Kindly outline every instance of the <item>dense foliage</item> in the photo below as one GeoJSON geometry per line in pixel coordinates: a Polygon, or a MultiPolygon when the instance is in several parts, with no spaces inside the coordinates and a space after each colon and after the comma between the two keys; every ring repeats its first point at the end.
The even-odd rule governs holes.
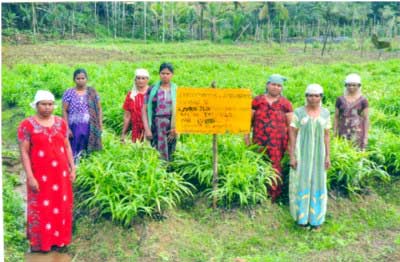
{"type": "Polygon", "coordinates": [[[275,175],[270,163],[267,162],[263,154],[256,151],[256,147],[250,148],[244,144],[242,136],[235,136],[229,135],[223,136],[219,136],[218,147],[218,175],[219,179],[218,188],[214,193],[212,190],[213,168],[212,149],[212,141],[211,136],[197,135],[192,135],[182,139],[182,143],[178,147],[174,157],[173,165],[176,171],[195,184],[198,190],[206,192],[210,200],[214,195],[224,206],[231,206],[232,204],[247,205],[253,205],[258,203],[267,198],[267,194],[266,187],[277,181],[275,175]]]}
{"type": "Polygon", "coordinates": [[[10,174],[3,169],[3,197],[4,231],[4,239],[5,253],[6,261],[15,262],[24,260],[23,254],[28,247],[25,236],[25,218],[22,197],[14,192],[14,189],[18,182],[17,178],[13,175],[10,174]]]}
{"type": "Polygon", "coordinates": [[[379,35],[391,38],[399,35],[399,2],[332,2],[328,3],[316,2],[237,2],[192,2],[188,3],[160,2],[90,2],[68,3],[7,3],[2,5],[2,26],[3,36],[17,43],[36,40],[38,36],[53,39],[79,38],[85,35],[98,37],[122,37],[136,39],[163,41],[203,40],[208,39],[212,41],[235,41],[246,40],[283,42],[288,41],[302,41],[305,37],[310,41],[320,42],[323,36],[332,36],[333,41],[340,42],[356,37],[360,38],[360,45],[373,31],[379,35]],[[24,39],[20,33],[24,33],[32,39],[24,39]]]}
{"type": "Polygon", "coordinates": [[[105,132],[103,136],[103,141],[105,150],[97,152],[82,160],[79,166],[76,183],[77,207],[87,207],[97,214],[111,216],[112,220],[128,226],[136,216],[145,214],[148,215],[161,215],[164,208],[169,207],[176,206],[184,196],[191,196],[191,184],[185,182],[181,176],[174,172],[166,172],[166,163],[160,160],[158,152],[149,145],[145,143],[141,144],[140,143],[125,145],[121,144],[117,138],[109,132],[105,132]]]}

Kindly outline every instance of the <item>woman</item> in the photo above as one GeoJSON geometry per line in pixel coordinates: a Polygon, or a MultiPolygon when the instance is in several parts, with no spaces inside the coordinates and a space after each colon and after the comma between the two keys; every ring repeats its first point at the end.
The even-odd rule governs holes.
{"type": "Polygon", "coordinates": [[[36,115],[30,117],[22,121],[18,129],[18,138],[20,146],[21,159],[27,178],[27,234],[32,251],[50,251],[53,246],[60,247],[70,244],[72,233],[72,212],[73,202],[72,183],[75,179],[75,168],[72,154],[70,144],[67,137],[67,123],[61,118],[53,115],[54,105],[54,95],[47,91],[40,90],[36,93],[34,101],[31,105],[36,111],[36,115]]]}
{"type": "MultiPolygon", "coordinates": [[[[282,170],[281,161],[287,148],[289,137],[288,130],[293,110],[292,105],[289,100],[288,100],[282,96],[283,83],[287,80],[282,76],[274,74],[269,77],[266,86],[266,93],[255,97],[252,102],[252,116],[253,142],[261,146],[261,149],[266,151],[278,176],[282,179],[282,170]]],[[[279,180],[278,182],[273,184],[269,190],[272,202],[275,202],[281,193],[281,184],[279,180]]],[[[245,141],[248,146],[250,143],[249,135],[245,135],[245,141]]]]}
{"type": "Polygon", "coordinates": [[[135,82],[132,90],[128,92],[123,106],[124,112],[124,123],[122,131],[121,140],[124,144],[126,134],[130,124],[132,125],[132,142],[143,141],[144,135],[144,128],[142,118],[142,109],[144,102],[144,96],[146,93],[148,88],[149,74],[147,70],[143,69],[137,69],[135,72],[135,82]]]}
{"type": "Polygon", "coordinates": [[[172,156],[175,150],[177,134],[175,130],[176,112],[176,99],[177,85],[172,82],[171,81],[174,71],[173,66],[169,63],[162,63],[159,70],[160,80],[155,85],[148,89],[145,98],[145,103],[142,109],[142,115],[145,132],[145,137],[151,141],[152,146],[156,148],[160,153],[162,159],[169,161],[172,161],[172,156]]]}
{"type": "Polygon", "coordinates": [[[68,137],[69,137],[75,161],[85,152],[90,152],[102,149],[101,137],[102,129],[102,111],[99,97],[95,89],[87,86],[87,72],[83,69],[77,69],[73,75],[73,79],[76,85],[76,86],[67,90],[66,91],[63,96],[63,118],[68,124],[68,137]]]}
{"type": "Polygon", "coordinates": [[[323,90],[321,86],[317,84],[310,84],[306,90],[306,105],[295,110],[290,127],[290,164],[291,168],[290,173],[289,194],[291,215],[299,225],[305,227],[309,225],[314,229],[318,230],[325,219],[327,200],[326,171],[330,166],[329,136],[330,122],[330,114],[328,110],[321,107],[321,101],[323,94],[323,90]]]}
{"type": "Polygon", "coordinates": [[[368,127],[369,123],[368,112],[368,100],[361,94],[361,79],[359,75],[355,74],[349,74],[345,80],[345,88],[344,95],[337,98],[334,125],[334,133],[349,140],[353,140],[360,149],[364,150],[367,145],[368,137],[368,127]]]}

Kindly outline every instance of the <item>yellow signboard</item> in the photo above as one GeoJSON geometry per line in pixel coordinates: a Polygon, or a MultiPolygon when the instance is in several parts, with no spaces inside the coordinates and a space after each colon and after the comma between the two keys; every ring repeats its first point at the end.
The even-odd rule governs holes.
{"type": "Polygon", "coordinates": [[[249,133],[251,122],[251,93],[249,89],[225,89],[203,88],[183,88],[181,87],[177,89],[176,127],[177,133],[217,134],[230,133],[249,133]]]}

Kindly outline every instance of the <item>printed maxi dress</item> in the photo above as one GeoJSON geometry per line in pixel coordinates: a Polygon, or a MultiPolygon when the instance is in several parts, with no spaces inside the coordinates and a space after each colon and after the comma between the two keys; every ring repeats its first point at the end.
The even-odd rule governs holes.
{"type": "MultiPolygon", "coordinates": [[[[290,102],[285,97],[280,97],[278,100],[271,104],[268,103],[263,95],[259,95],[252,100],[252,110],[254,110],[253,125],[253,142],[261,146],[265,149],[272,163],[273,168],[276,170],[278,175],[282,177],[282,169],[281,162],[288,145],[288,127],[286,114],[293,112],[293,108],[290,102]]],[[[274,199],[281,194],[281,188],[280,183],[272,186],[269,190],[270,195],[274,199]]]]}
{"type": "Polygon", "coordinates": [[[79,95],[74,88],[69,88],[64,94],[62,99],[63,103],[68,104],[68,124],[73,136],[70,140],[71,148],[75,159],[80,155],[82,151],[84,151],[88,148],[90,129],[90,123],[89,125],[90,116],[89,111],[88,96],[86,91],[84,95],[79,95]]]}
{"type": "Polygon", "coordinates": [[[297,223],[303,225],[309,224],[313,226],[321,225],[325,219],[327,200],[326,171],[325,168],[325,147],[324,136],[325,130],[331,128],[330,117],[329,111],[325,108],[321,108],[320,116],[316,118],[311,118],[307,113],[304,106],[295,110],[291,125],[298,130],[295,151],[297,162],[297,169],[290,168],[289,189],[290,211],[292,216],[297,223]]]}
{"type": "MultiPolygon", "coordinates": [[[[176,139],[171,140],[173,141],[168,141],[168,135],[171,129],[172,107],[172,99],[170,90],[164,90],[160,87],[151,102],[153,105],[152,119],[148,121],[152,121],[151,129],[153,137],[151,142],[152,146],[156,148],[160,153],[161,157],[165,160],[170,161],[172,160],[172,155],[175,150],[176,146],[176,139]]],[[[152,88],[149,88],[146,94],[145,100],[147,105],[149,97],[152,88]]]]}
{"type": "Polygon", "coordinates": [[[362,149],[366,148],[365,140],[366,136],[365,121],[364,116],[363,118],[362,113],[368,106],[368,100],[364,96],[360,96],[356,101],[349,103],[343,95],[337,98],[336,104],[336,108],[339,112],[338,127],[338,134],[346,139],[355,141],[358,146],[362,149]]]}
{"type": "Polygon", "coordinates": [[[18,129],[18,142],[29,141],[30,145],[30,151],[29,153],[33,174],[39,185],[39,192],[35,193],[27,186],[27,235],[33,251],[50,251],[52,246],[60,246],[69,245],[71,241],[72,231],[72,215],[73,201],[72,184],[70,178],[67,153],[65,146],[66,133],[67,127],[65,121],[61,118],[55,116],[54,126],[48,127],[41,126],[32,116],[22,121],[18,129]]]}
{"type": "Polygon", "coordinates": [[[127,95],[125,99],[125,101],[123,105],[123,109],[130,112],[131,116],[132,136],[132,142],[136,142],[137,140],[142,141],[144,137],[144,126],[143,124],[141,111],[143,106],[144,100],[144,95],[140,93],[137,94],[133,100],[131,97],[131,90],[127,95]]]}

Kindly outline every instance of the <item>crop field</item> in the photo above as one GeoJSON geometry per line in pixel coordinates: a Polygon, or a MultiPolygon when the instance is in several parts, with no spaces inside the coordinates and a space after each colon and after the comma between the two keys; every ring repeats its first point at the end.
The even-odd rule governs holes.
{"type": "MultiPolygon", "coordinates": [[[[400,59],[398,51],[387,52],[380,56],[377,52],[369,49],[362,55],[351,46],[334,47],[325,57],[320,57],[318,45],[304,54],[300,45],[235,44],[213,44],[207,41],[172,44],[148,44],[106,40],[102,42],[83,41],[76,43],[68,41],[22,46],[6,45],[2,47],[2,128],[5,229],[6,261],[21,261],[28,246],[24,233],[23,197],[16,188],[24,187],[19,177],[22,169],[18,160],[16,129],[20,120],[35,113],[29,106],[37,89],[47,89],[55,94],[58,107],[54,114],[61,114],[61,96],[66,89],[73,86],[72,73],[77,68],[86,68],[89,78],[89,84],[98,90],[103,108],[105,129],[103,134],[104,150],[80,161],[74,188],[75,198],[73,243],[65,252],[76,261],[349,261],[400,261],[400,255],[400,59]],[[370,131],[368,149],[361,153],[349,142],[331,136],[331,155],[332,167],[328,173],[329,194],[327,220],[320,232],[305,231],[296,226],[289,213],[286,184],[283,196],[277,204],[270,203],[265,186],[273,182],[274,176],[269,161],[253,147],[246,147],[242,135],[218,135],[220,181],[216,192],[212,192],[212,135],[181,135],[174,160],[170,165],[159,159],[156,151],[147,144],[123,144],[119,142],[123,121],[122,105],[127,92],[132,88],[134,70],[140,66],[150,71],[150,84],[158,80],[158,66],[165,61],[171,62],[175,67],[174,82],[183,87],[209,87],[214,80],[219,88],[250,88],[253,96],[264,93],[266,78],[274,72],[288,77],[283,93],[296,108],[304,105],[304,92],[307,84],[318,83],[323,86],[325,94],[323,104],[330,110],[332,121],[336,98],[344,93],[344,77],[351,72],[362,76],[362,92],[369,99],[370,115],[370,131]],[[218,208],[214,210],[210,207],[214,195],[218,200],[218,208]]],[[[287,185],[288,161],[286,157],[284,181],[287,185]]]]}

